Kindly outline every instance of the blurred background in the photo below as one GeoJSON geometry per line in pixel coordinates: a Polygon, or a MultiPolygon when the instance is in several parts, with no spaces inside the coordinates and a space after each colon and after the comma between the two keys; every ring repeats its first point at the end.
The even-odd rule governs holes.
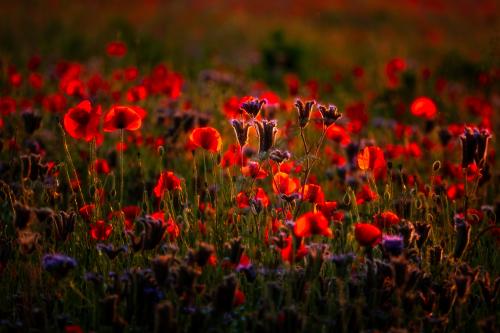
{"type": "Polygon", "coordinates": [[[0,55],[5,62],[23,64],[34,54],[39,54],[46,58],[88,61],[105,55],[105,44],[113,39],[123,41],[128,45],[127,60],[148,67],[163,61],[188,77],[197,75],[200,70],[207,68],[226,69],[266,81],[271,84],[288,72],[296,73],[302,78],[312,77],[326,79],[344,71],[367,70],[367,75],[376,78],[378,73],[391,58],[400,57],[410,62],[423,63],[453,72],[468,71],[497,68],[500,57],[498,1],[437,0],[429,1],[403,0],[397,1],[349,0],[301,0],[297,1],[275,0],[218,1],[212,0],[148,1],[51,1],[1,1],[0,6],[0,55]]]}

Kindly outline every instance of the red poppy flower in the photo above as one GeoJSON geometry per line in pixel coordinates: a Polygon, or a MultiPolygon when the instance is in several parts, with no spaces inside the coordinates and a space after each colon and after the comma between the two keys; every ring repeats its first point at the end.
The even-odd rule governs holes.
{"type": "Polygon", "coordinates": [[[299,260],[303,258],[308,253],[308,249],[306,248],[302,242],[301,243],[297,248],[297,249],[294,255],[293,250],[293,243],[292,236],[288,236],[287,238],[283,240],[285,244],[285,245],[281,250],[282,261],[286,261],[291,263],[295,260],[299,260]]]}
{"type": "Polygon", "coordinates": [[[249,199],[246,193],[245,192],[241,192],[237,194],[236,198],[236,202],[238,206],[238,208],[243,209],[248,208],[249,206],[249,199]]]}
{"type": "Polygon", "coordinates": [[[360,191],[356,194],[356,201],[358,205],[360,205],[366,202],[370,202],[376,200],[378,197],[376,192],[372,191],[369,185],[366,184],[361,187],[360,191]]]}
{"type": "Polygon", "coordinates": [[[253,178],[258,179],[262,179],[267,177],[267,172],[260,166],[258,162],[256,162],[250,161],[247,166],[242,167],[242,173],[244,176],[253,178]]]}
{"type": "Polygon", "coordinates": [[[122,208],[122,211],[124,215],[125,224],[125,228],[128,232],[129,231],[133,230],[134,224],[135,219],[139,216],[141,209],[137,206],[134,205],[130,206],[126,206],[122,208]]]}
{"type": "Polygon", "coordinates": [[[110,167],[106,159],[96,159],[94,162],[93,166],[93,170],[97,173],[100,174],[104,174],[106,175],[110,173],[110,167]]]}
{"type": "Polygon", "coordinates": [[[366,223],[355,223],[355,237],[358,242],[361,246],[369,246],[373,247],[380,243],[382,239],[382,234],[381,230],[374,225],[366,223]]]}
{"type": "Polygon", "coordinates": [[[80,103],[75,107],[68,110],[64,117],[63,122],[64,127],[70,136],[76,139],[82,139],[88,142],[95,138],[99,135],[99,126],[101,111],[101,107],[99,106],[92,108],[90,101],[86,100],[80,103]]]}
{"type": "Polygon", "coordinates": [[[379,228],[384,228],[392,226],[398,224],[400,221],[399,217],[393,212],[391,211],[387,211],[374,215],[374,224],[379,228]]]}
{"type": "Polygon", "coordinates": [[[165,171],[160,174],[160,177],[153,191],[156,197],[160,198],[166,190],[170,191],[177,190],[181,190],[181,186],[180,179],[171,171],[165,171]]]}
{"type": "Polygon", "coordinates": [[[373,171],[375,179],[380,179],[385,177],[387,169],[384,154],[381,148],[374,146],[366,147],[358,153],[357,158],[358,165],[361,170],[369,170],[373,171]]]}
{"type": "Polygon", "coordinates": [[[233,304],[235,307],[243,305],[245,302],[245,295],[240,289],[236,288],[234,293],[233,304]]]}
{"type": "Polygon", "coordinates": [[[190,136],[190,140],[196,147],[200,147],[211,152],[219,152],[222,146],[222,141],[220,133],[214,128],[210,127],[202,127],[194,129],[190,136]]]}
{"type": "Polygon", "coordinates": [[[334,221],[341,222],[344,218],[344,213],[340,211],[337,211],[338,204],[334,201],[324,201],[324,202],[317,204],[316,209],[322,213],[329,221],[333,220],[334,221]]]}
{"type": "Polygon", "coordinates": [[[242,155],[241,147],[238,145],[232,144],[224,154],[222,157],[221,163],[221,167],[224,168],[237,165],[241,166],[247,164],[248,157],[246,157],[243,153],[242,155]]]}
{"type": "Polygon", "coordinates": [[[255,200],[260,200],[261,203],[263,207],[267,207],[268,206],[270,202],[269,198],[263,188],[259,187],[258,189],[257,187],[257,192],[255,196],[255,200]]]}
{"type": "Polygon", "coordinates": [[[107,44],[106,49],[106,53],[111,57],[122,57],[126,54],[127,50],[127,47],[125,43],[120,41],[112,41],[107,44]]]}
{"type": "Polygon", "coordinates": [[[289,195],[293,193],[297,190],[299,186],[298,181],[293,179],[287,174],[283,172],[279,172],[274,175],[273,180],[273,184],[272,184],[274,192],[278,194],[282,194],[289,195]]]}
{"type": "Polygon", "coordinates": [[[167,227],[166,231],[169,236],[170,241],[174,241],[180,234],[180,229],[177,223],[171,218],[170,217],[166,223],[167,227]]]}
{"type": "Polygon", "coordinates": [[[124,129],[130,131],[134,131],[140,128],[142,124],[142,118],[140,113],[139,108],[132,107],[128,106],[113,106],[110,110],[105,116],[104,121],[104,125],[103,127],[105,132],[112,132],[120,129],[124,129]]]}
{"type": "Polygon", "coordinates": [[[8,96],[4,96],[6,97],[0,97],[0,114],[4,116],[8,115],[15,112],[16,108],[16,101],[12,98],[8,96]]]}
{"type": "Polygon", "coordinates": [[[426,97],[419,97],[414,100],[411,105],[410,108],[411,113],[416,116],[431,120],[436,116],[437,112],[437,108],[435,104],[430,98],[426,97]]]}
{"type": "Polygon", "coordinates": [[[85,221],[90,222],[92,218],[93,213],[94,215],[95,205],[93,204],[89,204],[82,206],[79,210],[79,212],[82,217],[85,221]]]}
{"type": "Polygon", "coordinates": [[[298,218],[295,224],[294,228],[294,232],[297,237],[308,237],[314,235],[323,235],[329,237],[333,237],[333,233],[329,226],[329,222],[321,212],[314,213],[308,212],[298,218]]]}
{"type": "Polygon", "coordinates": [[[339,143],[344,146],[348,145],[350,142],[350,137],[348,133],[346,132],[345,128],[341,126],[336,124],[332,124],[327,128],[326,133],[326,137],[334,141],[339,143]]]}
{"type": "Polygon", "coordinates": [[[311,203],[315,203],[318,204],[324,202],[324,194],[322,189],[321,186],[314,184],[306,184],[303,189],[303,200],[305,200],[311,203]]]}
{"type": "Polygon", "coordinates": [[[94,240],[103,241],[107,240],[111,234],[113,228],[111,224],[108,224],[103,221],[104,220],[100,220],[90,225],[90,234],[91,236],[94,240]]]}

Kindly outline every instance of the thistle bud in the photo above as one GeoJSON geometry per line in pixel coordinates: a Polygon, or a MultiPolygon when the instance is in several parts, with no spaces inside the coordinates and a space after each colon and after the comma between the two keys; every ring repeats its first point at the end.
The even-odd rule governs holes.
{"type": "Polygon", "coordinates": [[[253,118],[257,117],[261,110],[263,105],[267,103],[268,102],[264,99],[260,100],[256,98],[251,98],[251,99],[241,104],[241,105],[240,109],[247,113],[247,114],[253,118]]]}
{"type": "Polygon", "coordinates": [[[277,120],[263,120],[261,121],[256,121],[255,124],[259,139],[259,153],[266,153],[271,149],[274,144],[275,138],[277,131],[277,120]]]}
{"type": "Polygon", "coordinates": [[[310,119],[311,112],[313,108],[316,103],[314,100],[308,101],[304,104],[301,100],[298,99],[295,104],[295,106],[298,112],[299,126],[304,129],[307,125],[310,119]]]}
{"type": "Polygon", "coordinates": [[[327,127],[336,122],[342,115],[338,110],[338,108],[334,105],[329,105],[328,110],[325,106],[321,105],[318,108],[321,114],[324,123],[327,127]]]}
{"type": "Polygon", "coordinates": [[[240,146],[242,147],[247,144],[248,140],[248,132],[250,125],[241,120],[233,119],[230,122],[232,127],[233,127],[236,137],[240,146]]]}

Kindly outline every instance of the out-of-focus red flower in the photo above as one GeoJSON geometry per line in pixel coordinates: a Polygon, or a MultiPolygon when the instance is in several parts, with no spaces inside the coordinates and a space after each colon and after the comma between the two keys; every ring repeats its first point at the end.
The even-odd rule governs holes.
{"type": "Polygon", "coordinates": [[[360,151],[357,156],[358,167],[363,171],[369,170],[373,171],[375,179],[380,179],[385,177],[387,169],[386,163],[385,159],[384,154],[381,148],[374,146],[369,146],[360,151]]]}
{"type": "Polygon", "coordinates": [[[446,193],[449,200],[456,200],[462,198],[465,194],[465,190],[463,182],[458,184],[453,184],[449,186],[446,193]]]}
{"type": "Polygon", "coordinates": [[[220,133],[216,129],[212,127],[202,127],[194,129],[190,136],[190,140],[196,147],[200,147],[211,152],[219,152],[222,146],[222,141],[220,133]]]}
{"type": "Polygon", "coordinates": [[[296,96],[298,93],[300,82],[298,76],[294,74],[286,74],[284,78],[285,85],[287,86],[288,92],[290,96],[296,96]]]}
{"type": "Polygon", "coordinates": [[[282,194],[289,195],[295,192],[296,192],[299,187],[299,185],[298,180],[293,179],[287,174],[283,172],[279,172],[274,175],[273,180],[273,184],[272,184],[274,192],[278,194],[282,194]]]}
{"type": "Polygon", "coordinates": [[[93,204],[89,204],[82,206],[79,210],[79,212],[82,217],[85,221],[90,222],[94,213],[95,209],[95,205],[93,204]]]}
{"type": "Polygon", "coordinates": [[[92,238],[93,239],[99,241],[104,241],[108,239],[112,232],[113,228],[112,224],[108,224],[103,220],[98,220],[96,223],[90,224],[90,234],[92,238]]]}
{"type": "Polygon", "coordinates": [[[246,193],[244,192],[239,192],[236,197],[236,201],[238,206],[238,208],[243,209],[247,208],[250,206],[249,203],[249,199],[246,193]]]}
{"type": "Polygon", "coordinates": [[[80,326],[76,325],[66,325],[64,328],[64,332],[67,333],[83,333],[83,329],[80,326]]]}
{"type": "Polygon", "coordinates": [[[312,212],[307,212],[298,218],[294,226],[294,232],[297,237],[308,237],[314,235],[321,235],[329,237],[333,237],[333,233],[329,226],[329,222],[321,212],[314,213],[312,212]]]}
{"type": "Polygon", "coordinates": [[[247,166],[242,167],[241,171],[244,176],[249,177],[256,179],[262,179],[267,177],[267,172],[260,166],[258,162],[250,161],[247,165],[247,166]]]}
{"type": "Polygon", "coordinates": [[[122,213],[124,214],[125,228],[128,231],[132,231],[134,226],[134,222],[135,220],[139,215],[141,210],[140,207],[133,205],[129,206],[126,206],[122,208],[122,213]]]}
{"type": "Polygon", "coordinates": [[[261,203],[263,207],[267,207],[269,205],[270,201],[268,196],[267,195],[267,194],[263,188],[259,187],[257,190],[255,197],[255,200],[259,200],[261,203]]]}
{"type": "Polygon", "coordinates": [[[127,92],[126,97],[128,102],[133,103],[144,100],[147,98],[147,91],[146,87],[142,85],[138,85],[138,86],[131,87],[127,92]]]}
{"type": "Polygon", "coordinates": [[[285,245],[281,250],[281,252],[282,260],[291,263],[295,260],[299,260],[303,258],[308,252],[307,248],[306,248],[302,242],[301,243],[297,248],[296,252],[294,254],[293,249],[293,240],[292,236],[288,236],[284,241],[285,245]]]}
{"type": "Polygon", "coordinates": [[[337,211],[338,204],[334,201],[324,201],[324,202],[317,204],[316,209],[322,213],[330,222],[331,220],[340,222],[344,219],[344,215],[341,211],[337,211]]]}
{"type": "Polygon", "coordinates": [[[399,73],[400,73],[406,69],[406,63],[404,59],[398,58],[394,58],[389,61],[386,65],[385,72],[388,80],[389,86],[393,88],[398,86],[399,84],[399,76],[398,78],[399,73]]]}
{"type": "Polygon", "coordinates": [[[134,131],[139,129],[142,124],[142,118],[139,112],[138,108],[127,106],[113,106],[108,113],[104,116],[104,123],[103,127],[105,132],[111,132],[122,129],[130,131],[134,131]]]}
{"type": "Polygon", "coordinates": [[[106,51],[107,55],[111,57],[115,57],[119,58],[124,56],[127,52],[127,47],[125,43],[121,41],[111,41],[113,42],[109,42],[106,46],[106,51]]]}
{"type": "Polygon", "coordinates": [[[163,171],[160,175],[159,179],[153,191],[155,195],[155,196],[159,198],[163,196],[163,195],[166,190],[170,191],[177,190],[181,190],[181,186],[180,179],[171,171],[163,171]]]}
{"type": "Polygon", "coordinates": [[[9,96],[4,96],[6,97],[0,97],[0,114],[4,116],[6,116],[15,112],[16,110],[16,102],[13,98],[9,96]]]}
{"type": "Polygon", "coordinates": [[[356,200],[358,205],[362,204],[366,202],[370,202],[376,200],[378,197],[376,192],[372,191],[369,185],[365,184],[364,184],[356,195],[356,200]]]}
{"type": "Polygon", "coordinates": [[[167,221],[166,223],[167,227],[166,231],[169,236],[170,241],[174,241],[175,239],[179,237],[180,233],[180,229],[178,225],[174,220],[174,219],[170,217],[167,221]]]}
{"type": "Polygon", "coordinates": [[[101,111],[101,106],[92,107],[90,101],[86,100],[80,103],[75,107],[68,110],[64,117],[63,122],[64,127],[70,136],[76,139],[82,139],[88,142],[95,138],[99,135],[99,126],[101,111]]]}
{"type": "Polygon", "coordinates": [[[106,175],[110,173],[110,168],[108,163],[106,159],[96,159],[94,162],[93,167],[94,171],[99,174],[104,174],[106,175]]]}
{"type": "Polygon", "coordinates": [[[33,88],[36,90],[38,90],[42,88],[43,86],[43,78],[41,74],[39,73],[30,73],[28,80],[32,88],[33,88]]]}
{"type": "Polygon", "coordinates": [[[382,234],[381,230],[374,225],[366,223],[355,223],[355,237],[358,242],[362,246],[369,246],[373,247],[380,243],[382,239],[382,234]]]}
{"type": "Polygon", "coordinates": [[[303,200],[307,201],[311,203],[319,204],[323,202],[324,202],[324,194],[322,189],[320,185],[312,184],[306,184],[303,189],[303,200]]]}
{"type": "Polygon", "coordinates": [[[351,140],[349,135],[345,129],[345,128],[341,126],[336,124],[332,124],[327,128],[326,133],[326,137],[345,146],[349,144],[351,140]]]}
{"type": "Polygon", "coordinates": [[[245,302],[245,295],[240,289],[236,288],[234,293],[233,304],[235,307],[243,305],[245,302]]]}
{"type": "Polygon", "coordinates": [[[394,212],[390,211],[387,211],[374,215],[374,224],[379,228],[386,228],[392,226],[397,225],[400,221],[399,217],[394,212]]]}
{"type": "Polygon", "coordinates": [[[412,103],[410,107],[410,110],[412,114],[418,117],[422,117],[422,118],[430,120],[434,119],[437,114],[437,108],[434,102],[430,98],[426,97],[417,97],[412,103]]]}
{"type": "Polygon", "coordinates": [[[223,155],[221,161],[221,167],[224,168],[237,165],[242,166],[247,164],[248,157],[243,154],[240,146],[236,144],[231,144],[228,148],[228,149],[223,155]]]}

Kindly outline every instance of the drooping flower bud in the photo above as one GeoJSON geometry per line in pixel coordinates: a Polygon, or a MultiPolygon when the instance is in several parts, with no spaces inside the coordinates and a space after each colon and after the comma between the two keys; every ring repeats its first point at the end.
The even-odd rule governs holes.
{"type": "Polygon", "coordinates": [[[261,121],[256,121],[255,124],[259,139],[259,153],[263,153],[267,152],[271,149],[274,144],[275,138],[277,131],[277,120],[263,120],[261,121]]]}
{"type": "Polygon", "coordinates": [[[237,139],[240,146],[243,147],[248,141],[248,132],[250,125],[241,120],[233,119],[230,122],[234,130],[237,139]]]}
{"type": "Polygon", "coordinates": [[[316,103],[314,100],[307,101],[305,104],[300,100],[298,99],[295,104],[295,106],[298,112],[299,126],[304,129],[307,125],[309,121],[312,109],[316,103]]]}
{"type": "Polygon", "coordinates": [[[250,116],[253,118],[257,117],[261,110],[263,105],[267,103],[268,102],[264,99],[260,100],[256,98],[251,98],[251,99],[241,104],[241,105],[240,109],[244,111],[250,116]]]}
{"type": "Polygon", "coordinates": [[[337,121],[342,115],[338,110],[338,108],[334,105],[329,105],[327,109],[324,105],[319,105],[318,108],[322,116],[324,123],[324,125],[328,127],[329,126],[337,121]]]}

